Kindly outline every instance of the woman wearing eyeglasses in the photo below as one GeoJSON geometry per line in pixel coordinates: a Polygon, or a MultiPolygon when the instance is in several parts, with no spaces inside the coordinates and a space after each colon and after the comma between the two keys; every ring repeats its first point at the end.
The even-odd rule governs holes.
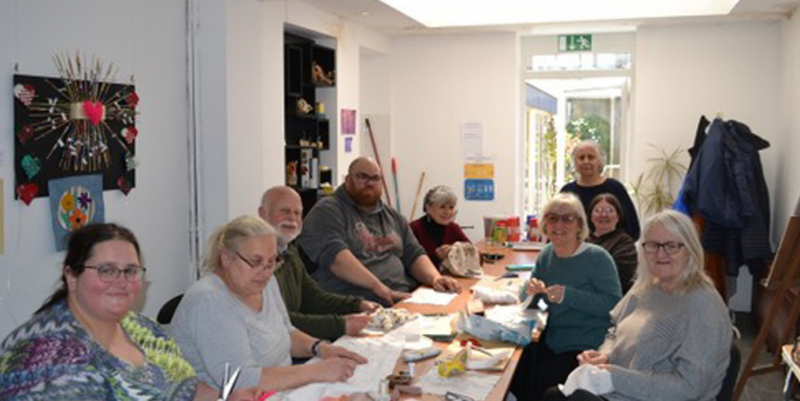
{"type": "Polygon", "coordinates": [[[282,262],[278,254],[275,230],[260,218],[242,215],[217,229],[209,240],[206,258],[203,268],[206,274],[188,290],[178,307],[171,327],[187,359],[197,371],[199,379],[219,388],[222,384],[225,363],[230,363],[232,367],[242,367],[237,387],[257,386],[263,391],[278,391],[298,387],[309,383],[343,381],[351,377],[357,365],[366,362],[365,358],[355,353],[310,336],[292,327],[276,280],[271,279],[282,262]],[[323,359],[322,363],[292,366],[292,357],[306,358],[316,356],[323,359]]]}
{"type": "Polygon", "coordinates": [[[586,241],[603,247],[612,256],[619,276],[623,295],[627,293],[633,284],[633,279],[638,263],[638,257],[634,240],[622,229],[625,218],[622,208],[617,198],[609,193],[602,193],[593,199],[591,205],[591,220],[594,225],[594,230],[586,241]]]}
{"type": "MultiPolygon", "coordinates": [[[[0,400],[39,400],[43,399],[74,400],[132,399],[143,400],[216,400],[220,392],[197,381],[194,370],[183,358],[174,340],[155,322],[130,310],[140,293],[145,270],[142,266],[138,241],[128,229],[114,224],[92,224],[79,229],[70,236],[62,270],[61,286],[29,321],[11,333],[0,346],[0,400]]],[[[256,389],[238,391],[231,399],[256,399],[259,394],[256,389]]]]}
{"type": "Polygon", "coordinates": [[[537,343],[532,343],[524,349],[511,388],[518,400],[539,400],[546,389],[564,381],[568,375],[577,365],[577,357],[582,351],[599,347],[610,324],[609,312],[619,300],[621,296],[619,279],[611,256],[602,248],[584,241],[589,234],[586,216],[581,202],[575,195],[568,193],[558,193],[544,206],[542,229],[549,242],[538,256],[535,269],[527,285],[527,293],[542,299],[548,304],[549,317],[542,339],[537,343]]]}
{"type": "MultiPolygon", "coordinates": [[[[605,164],[605,157],[597,142],[590,140],[583,140],[575,147],[572,154],[573,163],[578,176],[577,180],[564,185],[559,192],[575,193],[579,197],[587,214],[591,213],[590,205],[594,197],[602,193],[612,193],[620,202],[626,218],[622,226],[624,230],[634,241],[638,240],[640,233],[639,220],[633,203],[624,185],[613,178],[603,175],[605,164]]],[[[593,222],[588,225],[593,229],[593,222]]]]}
{"type": "Polygon", "coordinates": [[[695,227],[688,217],[672,210],[662,212],[650,218],[644,226],[642,248],[643,261],[639,265],[635,284],[631,290],[611,312],[614,326],[599,349],[584,352],[578,357],[580,364],[596,365],[610,380],[613,390],[604,394],[593,394],[585,389],[576,391],[567,399],[556,387],[548,391],[546,400],[687,400],[710,401],[715,399],[720,390],[729,361],[732,332],[727,307],[703,269],[704,255],[695,227]]]}

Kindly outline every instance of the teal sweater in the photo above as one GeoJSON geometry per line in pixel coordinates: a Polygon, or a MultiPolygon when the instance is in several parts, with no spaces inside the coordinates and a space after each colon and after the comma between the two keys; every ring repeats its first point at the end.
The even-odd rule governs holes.
{"type": "Polygon", "coordinates": [[[533,276],[541,280],[548,286],[558,284],[565,286],[564,298],[561,304],[550,303],[548,323],[545,332],[546,345],[555,353],[595,349],[601,344],[611,323],[609,313],[621,297],[621,292],[619,279],[612,257],[602,248],[593,244],[583,243],[576,254],[568,258],[560,258],[555,254],[552,244],[547,244],[539,255],[536,263],[537,267],[533,276]]]}
{"type": "Polygon", "coordinates": [[[290,244],[284,255],[285,260],[283,264],[275,273],[275,277],[278,281],[282,297],[286,306],[292,325],[298,329],[314,337],[327,339],[332,341],[345,334],[345,323],[343,314],[360,313],[360,304],[363,299],[358,297],[340,295],[326,291],[320,287],[318,283],[311,278],[304,265],[295,244],[290,244]]]}

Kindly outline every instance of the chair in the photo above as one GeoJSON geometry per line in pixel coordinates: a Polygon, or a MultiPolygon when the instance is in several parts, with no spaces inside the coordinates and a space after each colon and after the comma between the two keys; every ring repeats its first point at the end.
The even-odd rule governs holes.
{"type": "Polygon", "coordinates": [[[721,389],[716,398],[716,401],[731,401],[733,396],[734,389],[738,375],[741,362],[741,354],[737,346],[732,342],[730,352],[730,362],[726,370],[721,389]]]}
{"type": "Polygon", "coordinates": [[[177,308],[184,295],[181,294],[174,297],[165,303],[160,309],[157,316],[157,322],[163,325],[170,324],[177,308]]]}

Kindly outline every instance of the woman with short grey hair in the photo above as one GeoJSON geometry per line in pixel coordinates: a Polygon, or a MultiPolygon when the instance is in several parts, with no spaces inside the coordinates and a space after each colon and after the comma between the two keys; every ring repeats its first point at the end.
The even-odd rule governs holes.
{"type": "MultiPolygon", "coordinates": [[[[578,195],[587,215],[591,215],[591,202],[598,195],[604,193],[611,193],[619,200],[626,218],[622,228],[635,241],[640,237],[640,227],[635,207],[624,185],[613,178],[604,176],[603,171],[606,163],[604,154],[597,142],[590,140],[584,140],[577,145],[572,154],[573,163],[578,175],[577,180],[564,185],[559,192],[569,192],[578,195]]],[[[588,225],[593,232],[595,228],[590,220],[588,225]]]]}
{"type": "Polygon", "coordinates": [[[424,247],[429,257],[436,267],[440,268],[441,262],[448,256],[452,244],[456,242],[470,242],[455,220],[457,211],[456,207],[458,199],[454,191],[445,185],[437,185],[429,190],[425,196],[423,206],[424,216],[410,223],[411,228],[420,244],[424,247]]]}

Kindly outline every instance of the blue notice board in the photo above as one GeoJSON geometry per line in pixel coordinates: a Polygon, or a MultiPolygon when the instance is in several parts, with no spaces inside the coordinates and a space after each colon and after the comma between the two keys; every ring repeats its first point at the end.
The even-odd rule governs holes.
{"type": "Polygon", "coordinates": [[[464,187],[464,197],[466,200],[477,201],[490,201],[494,200],[494,183],[492,179],[466,179],[464,187]]]}

